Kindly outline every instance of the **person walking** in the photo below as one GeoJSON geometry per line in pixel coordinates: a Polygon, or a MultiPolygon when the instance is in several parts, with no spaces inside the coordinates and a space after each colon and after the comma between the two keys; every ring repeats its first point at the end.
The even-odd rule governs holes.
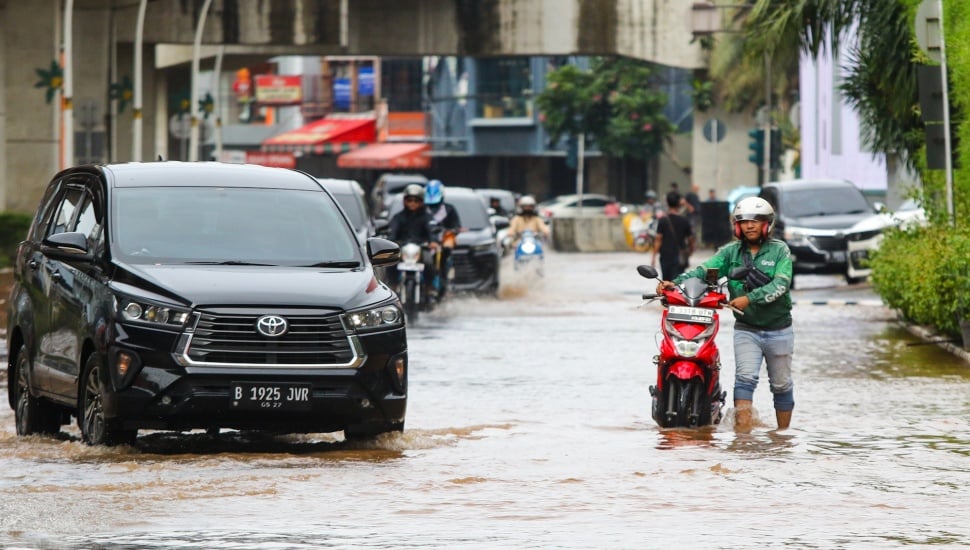
{"type": "Polygon", "coordinates": [[[693,231],[689,222],[685,217],[677,213],[677,209],[683,198],[676,192],[669,192],[666,198],[669,211],[657,223],[651,265],[656,266],[659,255],[661,274],[666,279],[672,279],[682,273],[686,269],[690,255],[694,252],[695,239],[693,231]]]}
{"type": "Polygon", "coordinates": [[[726,276],[739,267],[746,267],[747,273],[744,280],[728,280],[729,304],[743,313],[735,313],[734,348],[736,373],[733,396],[735,407],[735,429],[739,432],[750,432],[752,421],[752,403],[762,364],[766,363],[778,430],[789,428],[794,407],[794,385],[791,372],[794,346],[790,291],[793,271],[791,253],[785,242],[770,237],[776,216],[770,204],[760,197],[749,197],[738,202],[733,213],[735,240],[719,249],[713,257],[699,266],[672,279],[659,282],[657,289],[658,295],[663,288],[670,288],[690,277],[704,277],[708,269],[717,269],[719,276],[726,276]]]}

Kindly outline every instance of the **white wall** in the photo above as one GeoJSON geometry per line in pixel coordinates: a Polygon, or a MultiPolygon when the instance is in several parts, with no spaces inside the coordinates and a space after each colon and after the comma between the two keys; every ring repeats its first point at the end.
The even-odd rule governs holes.
{"type": "MultiPolygon", "coordinates": [[[[808,55],[803,55],[800,68],[801,124],[801,176],[806,179],[821,178],[848,179],[864,190],[887,190],[887,165],[883,154],[873,156],[871,152],[864,150],[861,143],[860,122],[856,111],[845,104],[838,88],[841,80],[843,60],[833,59],[830,52],[823,52],[815,62],[808,55]]],[[[852,39],[845,41],[843,48],[847,48],[852,39]]]]}

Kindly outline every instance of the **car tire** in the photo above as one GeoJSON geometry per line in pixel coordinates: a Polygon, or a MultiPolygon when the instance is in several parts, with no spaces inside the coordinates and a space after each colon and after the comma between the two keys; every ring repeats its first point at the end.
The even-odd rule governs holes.
{"type": "Polygon", "coordinates": [[[852,284],[856,284],[864,282],[867,278],[866,276],[856,277],[852,277],[847,274],[846,273],[845,278],[846,282],[851,285],[852,284]]]}
{"type": "Polygon", "coordinates": [[[31,395],[30,384],[29,353],[25,345],[19,349],[15,368],[12,374],[10,382],[15,382],[14,393],[16,434],[20,436],[24,436],[36,434],[52,435],[60,431],[61,412],[57,406],[44,399],[31,395]]]}
{"type": "Polygon", "coordinates": [[[121,430],[114,421],[106,419],[104,412],[104,399],[107,391],[105,367],[102,357],[96,353],[92,353],[85,364],[80,385],[78,415],[78,425],[81,431],[83,441],[89,445],[100,445],[111,446],[123,444],[133,444],[137,435],[137,430],[121,430]]]}

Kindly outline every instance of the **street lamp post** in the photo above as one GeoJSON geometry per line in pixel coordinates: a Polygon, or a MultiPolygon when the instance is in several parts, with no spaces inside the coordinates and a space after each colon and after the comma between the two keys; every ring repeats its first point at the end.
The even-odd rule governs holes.
{"type": "Polygon", "coordinates": [[[193,162],[199,160],[199,150],[200,134],[199,121],[197,113],[199,98],[199,73],[201,41],[206,19],[207,13],[211,4],[211,0],[205,0],[200,12],[194,40],[191,74],[190,125],[190,134],[188,158],[193,162]]]}
{"type": "Polygon", "coordinates": [[[143,84],[143,45],[144,23],[148,0],[140,0],[136,24],[134,52],[133,116],[132,161],[139,163],[142,159],[143,122],[142,118],[143,98],[142,94],[143,84]]]}

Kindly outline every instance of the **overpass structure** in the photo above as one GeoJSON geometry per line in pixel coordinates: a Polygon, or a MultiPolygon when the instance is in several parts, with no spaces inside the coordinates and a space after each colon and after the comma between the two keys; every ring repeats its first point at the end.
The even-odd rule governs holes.
{"type": "Polygon", "coordinates": [[[201,33],[203,63],[211,69],[217,45],[224,51],[222,70],[234,70],[254,61],[280,55],[471,56],[582,55],[625,55],[675,67],[702,68],[702,53],[687,31],[692,2],[685,0],[147,0],[144,46],[139,53],[133,47],[140,0],[0,0],[0,210],[32,211],[47,180],[65,164],[61,157],[64,128],[98,128],[113,143],[98,160],[113,162],[131,161],[132,110],[112,115],[108,93],[140,56],[144,65],[143,158],[152,158],[167,148],[171,105],[166,97],[166,68],[189,65],[193,57],[193,43],[201,9],[210,4],[201,33]],[[64,98],[60,92],[45,93],[58,79],[56,70],[64,58],[64,37],[71,37],[73,97],[64,98]],[[72,124],[64,125],[65,105],[71,107],[72,124]]]}

